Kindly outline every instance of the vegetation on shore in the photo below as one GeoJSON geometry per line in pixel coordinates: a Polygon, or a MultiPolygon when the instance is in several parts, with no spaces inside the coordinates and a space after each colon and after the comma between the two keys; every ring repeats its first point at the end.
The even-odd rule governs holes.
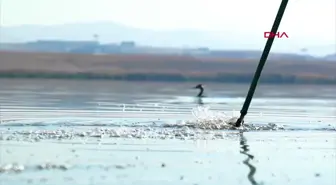
{"type": "MultiPolygon", "coordinates": [[[[116,80],[139,81],[183,82],[214,82],[237,83],[250,83],[253,77],[258,61],[250,59],[210,58],[205,58],[180,55],[159,55],[137,54],[100,55],[78,54],[49,53],[16,52],[0,51],[0,78],[42,78],[65,79],[103,79],[116,80]]],[[[265,66],[260,81],[262,83],[285,84],[336,84],[336,62],[306,61],[295,61],[285,60],[277,61],[269,60],[265,66]]]]}

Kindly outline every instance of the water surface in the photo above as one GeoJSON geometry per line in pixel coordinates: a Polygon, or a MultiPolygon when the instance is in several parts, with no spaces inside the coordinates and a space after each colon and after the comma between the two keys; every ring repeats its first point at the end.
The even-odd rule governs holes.
{"type": "MultiPolygon", "coordinates": [[[[317,184],[332,185],[336,184],[336,153],[335,127],[336,123],[336,87],[330,86],[260,85],[252,102],[246,121],[250,124],[266,125],[270,123],[283,126],[283,130],[251,131],[242,133],[234,130],[224,130],[216,131],[221,137],[207,137],[211,131],[189,128],[161,128],[160,125],[195,119],[191,109],[198,107],[198,100],[193,97],[198,93],[192,87],[196,85],[191,83],[160,83],[58,80],[2,80],[0,82],[1,123],[0,128],[1,135],[0,142],[0,165],[4,166],[18,163],[26,169],[19,173],[8,171],[0,173],[0,183],[8,185],[33,184],[176,184],[271,184],[277,185],[290,184],[317,184]],[[120,132],[145,133],[152,136],[141,139],[119,133],[118,138],[114,133],[118,128],[120,132]],[[187,136],[171,138],[162,136],[173,133],[187,136]],[[49,163],[54,166],[51,170],[37,167],[49,163]],[[205,137],[198,139],[191,136],[195,132],[205,137]],[[84,135],[90,132],[96,134],[84,135]]],[[[206,97],[201,101],[213,111],[222,111],[229,115],[237,115],[242,105],[249,85],[225,84],[206,84],[206,97]]]]}

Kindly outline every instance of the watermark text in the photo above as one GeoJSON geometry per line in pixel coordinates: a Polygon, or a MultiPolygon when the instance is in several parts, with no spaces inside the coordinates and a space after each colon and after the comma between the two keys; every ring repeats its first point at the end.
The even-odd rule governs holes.
{"type": "Polygon", "coordinates": [[[288,36],[286,32],[275,32],[277,33],[269,32],[264,32],[264,38],[272,38],[276,37],[277,38],[281,38],[285,37],[288,38],[288,36]]]}

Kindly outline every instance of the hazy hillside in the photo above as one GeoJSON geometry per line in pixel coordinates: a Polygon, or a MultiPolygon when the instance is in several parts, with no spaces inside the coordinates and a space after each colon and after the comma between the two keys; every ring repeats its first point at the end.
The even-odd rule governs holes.
{"type": "MultiPolygon", "coordinates": [[[[334,61],[336,61],[336,52],[335,54],[331,54],[324,57],[325,60],[334,61]]],[[[336,48],[335,49],[336,51],[336,48]]]]}
{"type": "MultiPolygon", "coordinates": [[[[49,26],[27,25],[11,27],[1,27],[1,43],[23,42],[41,40],[61,40],[82,41],[95,40],[94,35],[97,34],[99,42],[104,44],[109,43],[117,43],[131,40],[143,46],[189,48],[208,47],[212,49],[231,50],[260,50],[264,47],[265,41],[262,33],[243,33],[236,30],[233,30],[229,27],[221,32],[192,30],[182,30],[160,31],[139,29],[126,26],[112,22],[96,22],[92,23],[82,23],[58,25],[49,26]]],[[[278,41],[272,50],[273,52],[280,48],[287,51],[294,52],[300,52],[300,48],[288,49],[297,44],[297,40],[289,39],[285,41],[278,41]]],[[[314,52],[330,53],[334,53],[335,49],[335,44],[332,44],[325,47],[313,47],[314,52]]]]}
{"type": "Polygon", "coordinates": [[[126,40],[133,40],[144,45],[159,46],[191,46],[195,47],[200,46],[207,46],[210,42],[214,46],[219,46],[225,43],[233,44],[235,40],[229,37],[227,38],[221,38],[214,33],[210,33],[194,30],[163,31],[144,30],[125,26],[111,22],[103,22],[99,23],[93,23],[71,24],[48,26],[28,25],[12,27],[5,27],[1,29],[4,35],[3,42],[9,42],[16,41],[23,42],[39,40],[72,40],[76,41],[89,40],[94,40],[93,34],[97,34],[100,35],[99,41],[103,43],[120,42],[126,40]]]}

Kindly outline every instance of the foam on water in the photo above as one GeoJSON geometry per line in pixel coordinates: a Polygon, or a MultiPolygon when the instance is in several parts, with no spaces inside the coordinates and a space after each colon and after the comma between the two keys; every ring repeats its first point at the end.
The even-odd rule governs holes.
{"type": "Polygon", "coordinates": [[[197,107],[192,109],[192,114],[194,118],[194,119],[182,121],[179,121],[175,124],[165,124],[166,128],[168,126],[172,127],[177,126],[181,127],[182,126],[186,126],[194,128],[204,129],[217,130],[242,130],[246,131],[259,130],[284,130],[283,126],[272,123],[265,124],[261,125],[256,125],[250,124],[245,122],[241,127],[235,127],[235,124],[238,118],[238,112],[234,111],[232,112],[232,116],[229,116],[227,113],[219,111],[210,110],[210,106],[199,106],[197,107]]]}
{"type": "Polygon", "coordinates": [[[334,125],[336,117],[328,115],[318,114],[311,115],[311,113],[293,113],[289,112],[281,113],[276,110],[272,113],[251,111],[245,118],[245,124],[237,129],[234,125],[239,115],[238,111],[233,110],[230,113],[221,111],[221,109],[215,105],[194,107],[192,106],[176,106],[161,104],[142,104],[110,104],[110,110],[42,110],[36,111],[35,109],[30,111],[15,109],[17,110],[5,109],[2,110],[2,117],[0,127],[14,127],[37,126],[45,126],[50,127],[61,126],[65,126],[69,127],[74,126],[78,127],[83,126],[97,126],[116,127],[120,126],[129,127],[140,127],[144,126],[157,127],[173,127],[180,128],[185,126],[191,128],[218,130],[236,130],[238,129],[248,131],[261,130],[282,130],[305,129],[319,129],[334,130],[336,125],[334,125]]]}
{"type": "MultiPolygon", "coordinates": [[[[191,112],[192,118],[188,119],[169,122],[159,121],[136,122],[125,124],[119,124],[116,122],[107,122],[107,121],[91,123],[84,120],[77,122],[72,121],[68,122],[58,122],[57,127],[53,126],[50,126],[52,122],[45,123],[45,124],[34,121],[25,124],[17,122],[17,124],[9,123],[0,125],[2,128],[7,127],[8,129],[0,131],[0,141],[15,141],[38,142],[42,140],[64,140],[81,139],[85,145],[90,139],[98,139],[100,141],[110,138],[156,139],[161,139],[204,140],[224,139],[238,133],[242,131],[257,131],[300,130],[300,128],[293,128],[274,123],[254,124],[246,122],[240,127],[238,128],[234,126],[237,119],[238,112],[234,112],[230,115],[227,113],[220,111],[210,110],[210,106],[199,106],[192,109],[191,112]],[[233,130],[240,131],[233,133],[224,131],[235,131],[233,130]]],[[[311,129],[312,130],[335,131],[335,127],[331,126],[327,128],[323,127],[311,129]]],[[[305,128],[302,130],[309,130],[309,128],[305,128]]]]}

